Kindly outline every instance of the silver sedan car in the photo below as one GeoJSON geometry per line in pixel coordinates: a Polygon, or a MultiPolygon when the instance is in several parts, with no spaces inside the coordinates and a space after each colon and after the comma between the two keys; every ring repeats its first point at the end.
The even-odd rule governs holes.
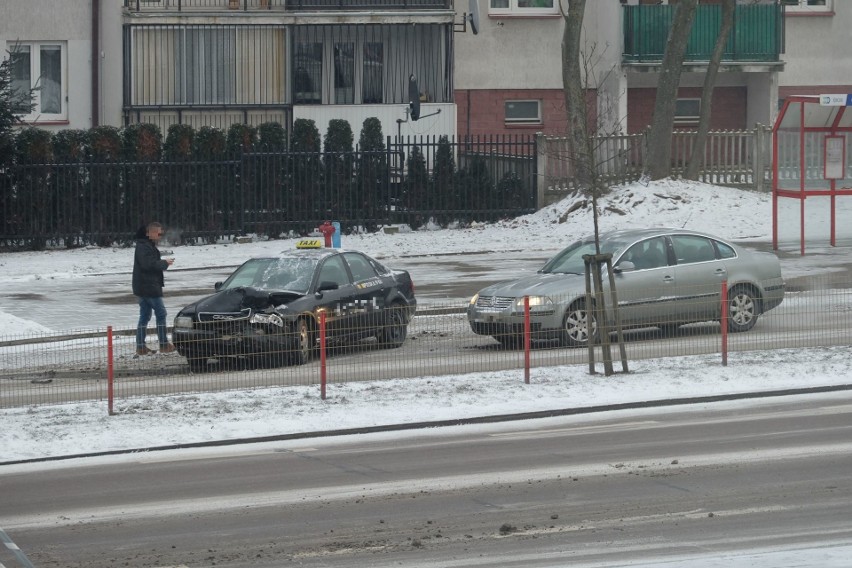
{"type": "MultiPolygon", "coordinates": [[[[728,329],[733,332],[747,331],[755,325],[759,316],[782,303],[785,288],[778,259],[774,254],[747,250],[711,235],[680,229],[643,229],[608,232],[600,235],[600,252],[612,254],[613,273],[621,322],[624,327],[658,327],[670,332],[687,323],[721,320],[722,281],[727,283],[728,329]]],[[[532,339],[558,339],[565,346],[584,346],[597,335],[597,325],[586,309],[584,255],[596,254],[594,236],[578,240],[549,260],[537,274],[495,284],[483,289],[472,298],[467,309],[468,321],[474,333],[491,336],[507,346],[518,346],[523,339],[525,297],[529,297],[532,339]]],[[[611,325],[616,321],[609,291],[609,277],[604,269],[603,278],[607,319],[611,325]]]]}

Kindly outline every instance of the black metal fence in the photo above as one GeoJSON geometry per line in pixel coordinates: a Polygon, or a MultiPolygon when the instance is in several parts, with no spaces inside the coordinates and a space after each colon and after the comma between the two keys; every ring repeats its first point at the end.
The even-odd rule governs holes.
{"type": "Polygon", "coordinates": [[[329,153],[253,152],[215,161],[96,162],[13,164],[0,172],[0,248],[12,250],[130,243],[137,227],[154,218],[166,224],[181,242],[211,242],[257,232],[274,238],[284,234],[307,234],[325,220],[340,220],[345,231],[374,230],[385,224],[406,223],[416,228],[431,220],[437,223],[491,221],[536,211],[536,143],[534,137],[494,137],[454,140],[431,138],[388,138],[385,150],[329,153]]]}

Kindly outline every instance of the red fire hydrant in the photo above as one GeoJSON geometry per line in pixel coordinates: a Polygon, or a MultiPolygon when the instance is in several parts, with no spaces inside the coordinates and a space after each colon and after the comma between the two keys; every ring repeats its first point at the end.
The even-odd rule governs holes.
{"type": "Polygon", "coordinates": [[[324,235],[325,241],[325,248],[332,248],[332,235],[335,233],[336,229],[331,222],[327,220],[318,228],[320,232],[324,235]]]}

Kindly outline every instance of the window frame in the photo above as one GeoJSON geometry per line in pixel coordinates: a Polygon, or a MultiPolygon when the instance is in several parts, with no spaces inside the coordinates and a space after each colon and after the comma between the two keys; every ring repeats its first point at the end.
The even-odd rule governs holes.
{"type": "Polygon", "coordinates": [[[673,123],[676,126],[694,126],[699,123],[701,111],[700,98],[694,97],[678,97],[676,101],[675,112],[673,123]],[[683,101],[684,102],[695,102],[698,107],[698,113],[694,115],[678,114],[677,104],[683,101]]]}
{"type": "Polygon", "coordinates": [[[18,115],[23,122],[31,123],[68,122],[69,90],[68,89],[68,48],[67,41],[61,40],[42,40],[38,41],[23,41],[7,42],[6,48],[11,54],[22,47],[28,47],[30,51],[30,75],[33,109],[31,113],[18,115]],[[41,52],[43,47],[58,47],[60,52],[60,74],[59,97],[61,108],[60,113],[46,113],[41,111],[42,105],[42,96],[40,82],[42,77],[41,62],[41,52]]]}
{"type": "Polygon", "coordinates": [[[130,57],[125,70],[130,107],[143,108],[169,107],[192,109],[260,104],[267,105],[283,105],[287,102],[285,88],[288,86],[283,77],[269,70],[282,68],[285,54],[269,49],[252,52],[252,46],[259,45],[266,46],[286,39],[283,26],[265,25],[249,27],[236,25],[179,24],[175,25],[141,24],[131,26],[126,36],[129,46],[124,55],[130,57]],[[254,67],[240,64],[254,55],[254,67]]]}
{"type": "Polygon", "coordinates": [[[787,13],[803,14],[812,13],[818,13],[822,14],[827,13],[833,13],[833,0],[825,0],[825,5],[812,5],[808,4],[809,0],[797,0],[797,5],[787,4],[782,0],[782,3],[787,13]]]}
{"type": "Polygon", "coordinates": [[[542,125],[542,101],[538,99],[506,99],[504,102],[504,123],[507,125],[542,125]],[[536,119],[528,118],[509,118],[507,110],[507,106],[514,103],[536,103],[537,115],[536,119]]]}
{"type": "Polygon", "coordinates": [[[558,0],[553,0],[551,7],[518,7],[518,0],[506,0],[508,3],[508,7],[497,7],[493,6],[494,0],[489,0],[488,5],[488,14],[491,16],[550,16],[559,15],[559,5],[558,0]]]}
{"type": "Polygon", "coordinates": [[[387,61],[388,43],[386,38],[370,39],[355,37],[340,37],[334,42],[325,41],[328,37],[322,37],[323,41],[315,41],[315,36],[301,37],[297,35],[294,39],[294,45],[312,44],[321,46],[321,57],[319,94],[319,99],[306,100],[297,96],[294,79],[292,100],[294,105],[346,105],[385,104],[388,76],[387,61]],[[338,71],[344,68],[339,65],[345,61],[338,56],[338,46],[351,45],[352,50],[345,70],[351,83],[347,86],[340,86],[338,82],[338,71]],[[380,101],[364,102],[365,89],[369,86],[381,88],[380,101]],[[367,81],[367,62],[375,65],[376,81],[367,81]],[[370,59],[367,52],[370,47],[375,50],[371,53],[381,55],[381,60],[370,59]],[[348,100],[341,100],[342,93],[352,97],[348,100]]]}

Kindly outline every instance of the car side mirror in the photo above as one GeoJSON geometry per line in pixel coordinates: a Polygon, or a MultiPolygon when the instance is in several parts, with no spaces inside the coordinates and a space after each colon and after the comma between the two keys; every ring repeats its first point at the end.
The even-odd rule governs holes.
{"type": "Polygon", "coordinates": [[[636,268],[634,263],[630,261],[625,260],[618,263],[614,268],[614,272],[617,273],[634,271],[636,268]]]}
{"type": "Polygon", "coordinates": [[[221,288],[224,282],[219,281],[221,282],[216,282],[214,285],[214,289],[218,292],[221,288]]]}

